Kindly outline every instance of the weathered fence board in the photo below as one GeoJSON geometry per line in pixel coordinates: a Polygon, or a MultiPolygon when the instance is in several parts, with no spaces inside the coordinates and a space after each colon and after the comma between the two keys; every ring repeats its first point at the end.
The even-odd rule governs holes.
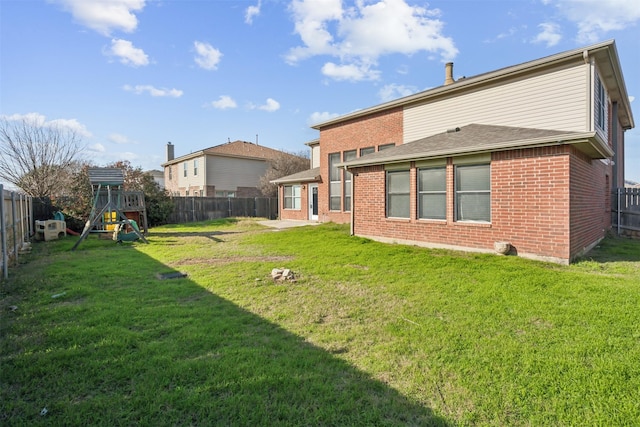
{"type": "Polygon", "coordinates": [[[618,235],[627,235],[633,237],[640,237],[640,188],[617,188],[612,195],[612,224],[618,235]]]}
{"type": "Polygon", "coordinates": [[[217,219],[231,217],[262,217],[270,219],[276,219],[278,215],[278,207],[277,198],[230,198],[208,197],[173,197],[174,209],[168,220],[171,223],[184,223],[217,219]]]}
{"type": "Polygon", "coordinates": [[[29,238],[34,233],[33,206],[31,197],[20,193],[5,190],[2,184],[0,184],[0,192],[2,195],[2,203],[0,203],[0,231],[1,251],[0,264],[2,268],[2,276],[4,279],[8,278],[8,267],[17,262],[20,253],[28,247],[29,238]]]}

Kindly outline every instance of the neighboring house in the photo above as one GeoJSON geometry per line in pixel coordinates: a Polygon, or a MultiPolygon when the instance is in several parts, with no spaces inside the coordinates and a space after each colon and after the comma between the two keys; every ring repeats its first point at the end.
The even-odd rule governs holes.
{"type": "Polygon", "coordinates": [[[167,161],[163,163],[165,187],[171,195],[182,196],[234,197],[258,197],[262,194],[259,189],[260,179],[265,173],[269,166],[269,161],[283,155],[296,157],[290,154],[246,141],[235,141],[208,148],[179,157],[174,159],[174,144],[167,143],[167,161]]]}
{"type": "Polygon", "coordinates": [[[152,176],[155,182],[159,185],[160,189],[164,189],[165,187],[165,181],[164,172],[159,170],[150,170],[146,172],[146,173],[152,176]]]}
{"type": "Polygon", "coordinates": [[[487,252],[508,242],[512,253],[532,258],[565,263],[593,248],[611,227],[611,189],[624,186],[624,134],[634,123],[615,43],[608,42],[569,51],[472,77],[453,80],[452,64],[447,64],[444,85],[400,99],[351,113],[314,126],[321,133],[312,157],[318,167],[296,181],[295,176],[280,179],[281,218],[350,222],[352,234],[381,241],[487,252]],[[312,203],[312,191],[317,191],[317,203],[312,203]]]}

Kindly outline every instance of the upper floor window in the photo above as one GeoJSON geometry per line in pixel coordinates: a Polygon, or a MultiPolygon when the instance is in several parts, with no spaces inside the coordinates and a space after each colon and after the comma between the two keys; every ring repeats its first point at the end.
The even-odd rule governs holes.
{"type": "Polygon", "coordinates": [[[389,143],[391,144],[387,144],[379,145],[378,147],[378,151],[382,151],[387,149],[392,148],[395,146],[395,143],[389,143]]]}
{"type": "Polygon", "coordinates": [[[169,166],[168,169],[168,179],[171,180],[172,180],[172,166],[169,166]]]}
{"type": "Polygon", "coordinates": [[[476,164],[474,165],[458,165],[455,169],[455,209],[457,221],[466,221],[491,222],[491,199],[490,176],[490,164],[476,164]]]}
{"type": "Polygon", "coordinates": [[[193,164],[193,172],[194,176],[197,176],[198,174],[198,160],[196,159],[194,159],[193,164]]]}
{"type": "Polygon", "coordinates": [[[605,86],[597,73],[595,76],[594,111],[594,120],[596,128],[604,132],[606,136],[608,129],[608,98],[605,86]]]}
{"type": "Polygon", "coordinates": [[[187,177],[187,173],[188,167],[187,162],[184,162],[183,165],[183,173],[184,177],[187,177]]]}
{"type": "MultiPolygon", "coordinates": [[[[344,211],[351,211],[351,204],[352,202],[351,191],[352,173],[345,170],[344,175],[344,211]]],[[[350,161],[356,159],[357,155],[356,149],[351,151],[345,151],[343,154],[343,159],[345,162],[350,161]]]]}
{"type": "Polygon", "coordinates": [[[375,152],[375,147],[366,147],[360,149],[360,157],[364,156],[365,155],[370,154],[375,152]]]}
{"type": "Polygon", "coordinates": [[[404,218],[410,218],[410,170],[398,170],[396,171],[386,171],[386,196],[387,202],[386,211],[387,217],[404,218]]]}
{"type": "Polygon", "coordinates": [[[437,167],[432,168],[419,169],[417,174],[418,180],[418,217],[422,219],[429,219],[446,220],[446,167],[437,167]]]}
{"type": "Polygon", "coordinates": [[[340,169],[338,169],[337,165],[340,161],[340,153],[333,153],[329,155],[329,179],[330,183],[329,190],[329,210],[341,210],[341,178],[340,169]]]}

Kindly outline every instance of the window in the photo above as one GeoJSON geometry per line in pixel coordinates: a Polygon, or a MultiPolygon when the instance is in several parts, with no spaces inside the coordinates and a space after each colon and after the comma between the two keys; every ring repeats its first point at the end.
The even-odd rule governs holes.
{"type": "Polygon", "coordinates": [[[189,190],[186,190],[185,192],[185,196],[189,196],[189,190]]]}
{"type": "Polygon", "coordinates": [[[456,166],[455,172],[456,204],[456,221],[468,221],[491,222],[490,183],[490,164],[482,164],[480,165],[464,165],[456,166]]]}
{"type": "Polygon", "coordinates": [[[196,159],[194,159],[193,164],[193,172],[194,176],[197,176],[198,174],[198,160],[196,159]]]}
{"type": "Polygon", "coordinates": [[[187,177],[187,174],[188,166],[186,161],[184,164],[183,162],[183,173],[184,177],[187,177]]]}
{"type": "Polygon", "coordinates": [[[435,168],[418,169],[418,217],[422,219],[433,219],[442,220],[446,219],[446,167],[439,167],[435,168]]]}
{"type": "Polygon", "coordinates": [[[378,151],[382,151],[387,149],[392,148],[395,146],[395,143],[391,143],[389,144],[379,145],[378,147],[378,151]]]}
{"type": "Polygon", "coordinates": [[[375,147],[367,147],[365,148],[361,148],[360,151],[360,157],[364,156],[365,155],[370,154],[375,152],[375,147]]]}
{"type": "MultiPolygon", "coordinates": [[[[344,211],[351,211],[351,204],[352,200],[351,195],[351,189],[352,173],[345,170],[344,175],[344,211]]],[[[356,159],[357,153],[356,149],[351,151],[347,151],[343,153],[343,159],[345,162],[356,159]]]]}
{"type": "Polygon", "coordinates": [[[330,210],[340,210],[341,194],[341,180],[340,171],[336,165],[340,162],[340,153],[333,153],[329,155],[329,178],[330,182],[329,195],[330,210]]]}
{"type": "Polygon", "coordinates": [[[172,168],[170,165],[168,168],[169,178],[169,180],[172,180],[172,168]]]}
{"type": "Polygon", "coordinates": [[[284,187],[284,209],[294,209],[299,210],[301,207],[301,185],[289,185],[284,187]]]}
{"type": "Polygon", "coordinates": [[[600,78],[596,73],[595,78],[594,110],[595,118],[594,116],[595,126],[606,134],[608,130],[608,99],[605,87],[600,78]]]}
{"type": "Polygon", "coordinates": [[[409,218],[410,206],[410,174],[408,170],[402,170],[398,171],[387,171],[386,176],[387,202],[387,217],[405,218],[409,218]]]}

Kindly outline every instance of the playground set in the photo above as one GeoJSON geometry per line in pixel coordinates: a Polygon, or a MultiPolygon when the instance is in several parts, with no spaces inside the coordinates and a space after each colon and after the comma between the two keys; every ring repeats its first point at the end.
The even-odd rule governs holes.
{"type": "Polygon", "coordinates": [[[86,223],[82,233],[71,250],[75,250],[90,233],[112,233],[112,239],[118,243],[125,241],[141,240],[148,243],[144,236],[147,231],[147,218],[143,192],[137,191],[124,191],[124,173],[122,169],[116,168],[90,168],[88,172],[93,194],[93,204],[89,219],[86,223]]]}

